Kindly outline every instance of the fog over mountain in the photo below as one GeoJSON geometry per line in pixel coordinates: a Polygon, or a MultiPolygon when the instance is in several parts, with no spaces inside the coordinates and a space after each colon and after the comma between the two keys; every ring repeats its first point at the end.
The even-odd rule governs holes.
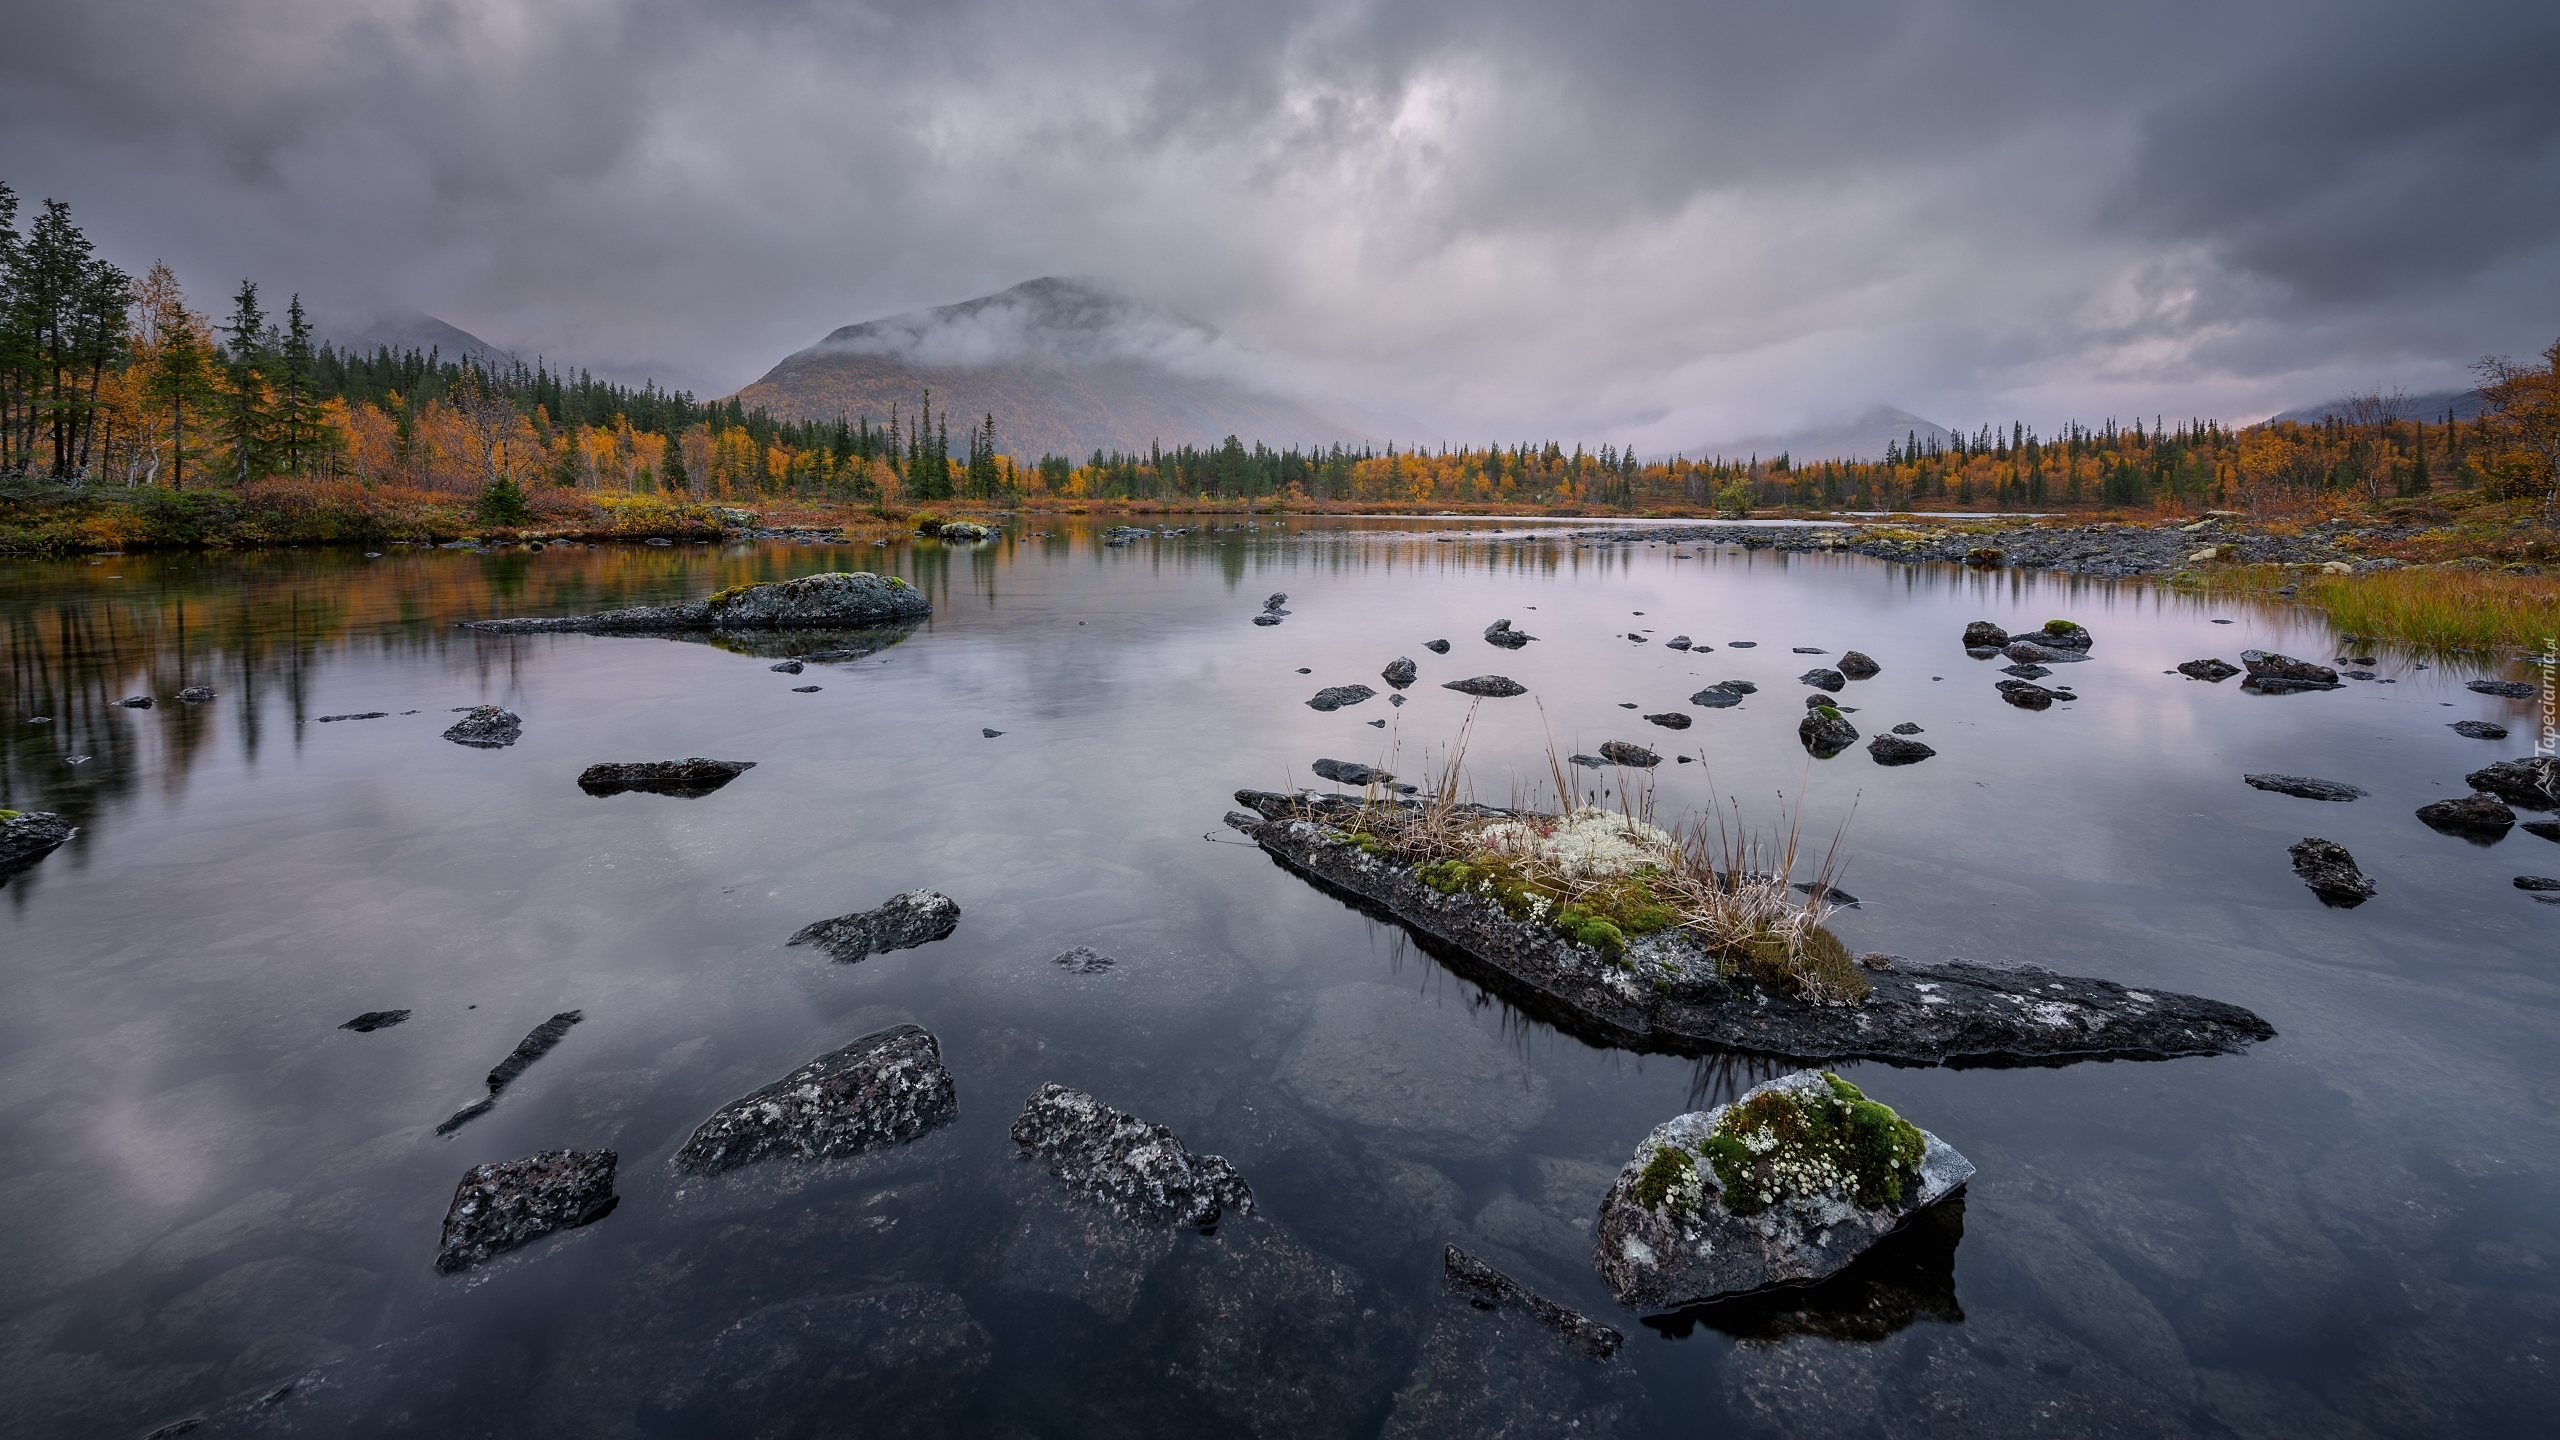
{"type": "Polygon", "coordinates": [[[1252,366],[1256,393],[1346,397],[1455,438],[1632,444],[1650,454],[1822,430],[1884,403],[1953,427],[2159,414],[2247,420],[2385,380],[2416,393],[2459,388],[2482,353],[2538,353],[2560,312],[2560,8],[2533,0],[2163,0],[2144,6],[2024,6],[2002,0],[1533,4],[1520,0],[1277,0],[1249,7],[951,1],[700,0],[89,0],[19,7],[0,55],[0,171],[33,202],[59,196],[121,265],[169,260],[200,307],[220,311],[243,276],[283,296],[365,295],[435,315],[510,352],[725,395],[848,320],[919,312],[1050,275],[1093,276],[1214,327],[1252,366]]]}

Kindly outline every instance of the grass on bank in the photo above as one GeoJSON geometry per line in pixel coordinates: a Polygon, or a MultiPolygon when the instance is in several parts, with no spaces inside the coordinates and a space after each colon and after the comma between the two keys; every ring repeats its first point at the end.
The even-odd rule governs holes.
{"type": "Polygon", "coordinates": [[[2198,582],[2205,593],[2272,600],[2287,598],[2325,611],[2341,632],[2390,640],[2430,654],[2524,651],[2542,652],[2560,636],[2560,577],[2434,566],[2335,575],[2276,566],[2237,566],[2205,573],[2198,582]],[[2287,585],[2294,588],[2290,598],[2275,593],[2287,585]]]}

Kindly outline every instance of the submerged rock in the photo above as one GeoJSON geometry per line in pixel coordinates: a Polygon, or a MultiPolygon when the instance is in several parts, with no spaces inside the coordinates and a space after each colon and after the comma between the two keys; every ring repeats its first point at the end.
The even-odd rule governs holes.
{"type": "Polygon", "coordinates": [[[2529,757],[2499,762],[2468,774],[2464,780],[2475,789],[2495,795],[2512,804],[2541,809],[2560,807],[2560,760],[2552,757],[2529,757]]]}
{"type": "Polygon", "coordinates": [[[2244,774],[2244,782],[2254,788],[2319,801],[2346,802],[2369,795],[2368,791],[2350,784],[2311,777],[2269,773],[2244,774]]]}
{"type": "Polygon", "coordinates": [[[1615,1435],[1642,1405],[1643,1391],[1631,1367],[1613,1361],[1622,1339],[1617,1331],[1538,1296],[1465,1251],[1449,1245],[1444,1252],[1441,1292],[1407,1384],[1399,1387],[1379,1440],[1467,1440],[1526,1435],[1596,1437],[1615,1435]]]}
{"type": "Polygon", "coordinates": [[[1660,763],[1661,757],[1646,747],[1630,742],[1611,740],[1599,746],[1599,756],[1610,764],[1642,768],[1654,767],[1660,763]]]}
{"type": "Polygon", "coordinates": [[[2521,827],[2526,832],[2545,839],[2560,842],[2560,821],[2537,821],[2524,823],[2521,827]]]}
{"type": "Polygon", "coordinates": [[[2004,647],[2000,653],[2020,664],[2045,666],[2085,662],[2089,657],[2076,652],[2025,640],[2017,640],[2004,647]]]}
{"type": "MultiPolygon", "coordinates": [[[[1117,963],[1114,957],[1102,955],[1088,946],[1078,945],[1054,957],[1051,962],[1066,973],[1082,975],[1106,973],[1117,963]]],[[[1229,820],[1232,824],[1235,816],[1231,813],[1229,820]]]]}
{"type": "Polygon", "coordinates": [[[1504,618],[1496,621],[1483,632],[1483,638],[1489,643],[1501,648],[1518,649],[1537,638],[1522,631],[1513,629],[1511,620],[1504,618]]]}
{"type": "Polygon", "coordinates": [[[1343,707],[1360,703],[1377,693],[1362,683],[1342,686],[1326,687],[1305,703],[1311,708],[1321,712],[1330,712],[1343,707]]]}
{"type": "Polygon", "coordinates": [[[1998,625],[1987,621],[1976,621],[1968,623],[1963,634],[1963,646],[1969,650],[1983,648],[1998,649],[2007,645],[2010,638],[2008,632],[1998,625]]]}
{"type": "Polygon", "coordinates": [[[1866,679],[1880,673],[1881,667],[1871,657],[1853,649],[1842,656],[1837,668],[1841,674],[1850,679],[1866,679]]]}
{"type": "Polygon", "coordinates": [[[1828,758],[1843,751],[1859,739],[1859,733],[1849,721],[1835,710],[1823,709],[1808,712],[1799,723],[1799,740],[1808,751],[1818,758],[1828,758]]]}
{"type": "Polygon", "coordinates": [[[1377,768],[1359,763],[1330,759],[1320,759],[1311,766],[1313,773],[1322,778],[1346,785],[1361,786],[1392,783],[1396,776],[1377,768]]]}
{"type": "Polygon", "coordinates": [[[201,704],[216,698],[216,691],[207,686],[196,685],[183,688],[174,697],[180,702],[187,704],[201,704]]]}
{"type": "Polygon", "coordinates": [[[2436,802],[2420,808],[2416,813],[2422,822],[2442,832],[2473,835],[2500,836],[2515,824],[2514,813],[2505,803],[2493,795],[2476,793],[2466,797],[2436,802]]]}
{"type": "Polygon", "coordinates": [[[1401,657],[1388,664],[1382,672],[1382,677],[1395,689],[1401,690],[1415,683],[1418,673],[1415,663],[1408,658],[1401,657]]]}
{"type": "Polygon", "coordinates": [[[513,712],[494,705],[465,707],[463,719],[456,722],[443,732],[443,738],[458,744],[478,748],[500,748],[512,745],[520,738],[522,720],[513,712]]]}
{"type": "Polygon", "coordinates": [[[1684,730],[1691,727],[1694,720],[1683,712],[1646,713],[1642,718],[1655,725],[1674,730],[1684,730]]]}
{"type": "Polygon", "coordinates": [[[1254,616],[1251,623],[1257,626],[1269,627],[1278,625],[1283,622],[1283,616],[1277,612],[1264,612],[1254,616]]]}
{"type": "Polygon", "coordinates": [[[357,712],[317,717],[312,723],[331,723],[378,718],[387,718],[389,712],[357,712]]]}
{"type": "Polygon", "coordinates": [[[2325,666],[2276,653],[2256,650],[2242,651],[2242,663],[2249,672],[2249,678],[2244,684],[2264,691],[2275,692],[2334,689],[2340,688],[2337,672],[2325,666]]]}
{"type": "Polygon", "coordinates": [[[2376,890],[2374,883],[2362,874],[2351,854],[2344,847],[2324,839],[2310,836],[2288,848],[2294,871],[2325,902],[2344,908],[2352,908],[2372,896],[2376,890]]]}
{"type": "Polygon", "coordinates": [[[1445,639],[1435,639],[1424,643],[1424,648],[1436,654],[1448,654],[1451,648],[1450,642],[1445,639]]]}
{"type": "Polygon", "coordinates": [[[1013,1140],[1047,1165],[1048,1171],[1074,1191],[1128,1222],[1156,1225],[1214,1226],[1225,1214],[1251,1215],[1255,1202],[1250,1188],[1223,1156],[1191,1154],[1167,1127],[1150,1124],[1105,1105],[1089,1095],[1051,1082],[1032,1095],[1009,1132],[1013,1140]]]}
{"type": "Polygon", "coordinates": [[[462,627],[493,633],[581,632],[588,633],[632,633],[844,627],[923,618],[933,607],[904,580],[862,572],[828,572],[780,582],[725,589],[703,600],[668,606],[640,607],[583,616],[462,621],[462,627]]]}
{"type": "Polygon", "coordinates": [[[2038,680],[2050,675],[2054,672],[2046,666],[2022,663],[2002,667],[2002,672],[2024,680],[2038,680]]]}
{"type": "Polygon", "coordinates": [[[1444,683],[1443,687],[1460,693],[1481,697],[1496,698],[1513,697],[1527,693],[1527,687],[1508,677],[1497,675],[1485,675],[1444,683]]]}
{"type": "Polygon", "coordinates": [[[1525,1310],[1558,1335],[1568,1347],[1592,1361],[1613,1359],[1623,1344],[1623,1335],[1613,1328],[1531,1292],[1479,1258],[1453,1245],[1444,1246],[1443,1283],[1449,1291],[1485,1308],[1511,1307],[1525,1310]]]}
{"type": "Polygon", "coordinates": [[[1877,737],[1869,743],[1868,751],[1877,764],[1889,766],[1909,765],[1932,757],[1938,752],[1924,743],[1889,734],[1877,737]]]}
{"type": "Polygon", "coordinates": [[[836,961],[851,963],[871,955],[920,946],[950,935],[961,917],[961,908],[950,898],[927,888],[899,894],[873,911],[850,914],[810,924],[791,936],[786,945],[815,944],[836,961]]]}
{"type": "Polygon", "coordinates": [[[1844,688],[1845,679],[1840,671],[1827,668],[1816,668],[1806,672],[1799,677],[1799,683],[1830,692],[1837,692],[1844,688]]]}
{"type": "Polygon", "coordinates": [[[2491,722],[2476,720],[2466,720],[2451,723],[2449,727],[2458,734],[2468,738],[2491,740],[2506,739],[2509,733],[2506,728],[2491,722]]]}
{"type": "Polygon", "coordinates": [[[1287,605],[1289,597],[1286,592],[1274,592],[1264,601],[1263,610],[1267,613],[1285,613],[1284,607],[1287,605]]]}
{"type": "Polygon", "coordinates": [[[771,1156],[810,1160],[836,1158],[915,1139],[957,1117],[956,1090],[931,1033],[908,1023],[865,1036],[802,1065],[788,1075],[722,1108],[699,1125],[673,1160],[679,1170],[709,1175],[771,1156]]]}
{"type": "Polygon", "coordinates": [[[585,1152],[558,1150],[472,1168],[459,1184],[445,1218],[435,1267],[446,1274],[461,1270],[559,1230],[584,1226],[604,1217],[618,1202],[613,1190],[617,1157],[612,1150],[585,1152]]]}
{"type": "Polygon", "coordinates": [[[2483,679],[2466,682],[2466,688],[2478,693],[2509,698],[2525,699],[2534,697],[2539,692],[2532,686],[2521,682],[2483,679]]]}
{"type": "Polygon", "coordinates": [[[1973,1165],[1941,1139],[1902,1120],[1835,1075],[1803,1069],[1754,1086],[1727,1106],[1686,1114],[1655,1128],[1627,1162],[1602,1203],[1593,1259],[1620,1303],[1647,1309],[1671,1308],[1831,1276],[1917,1212],[1958,1192],[1975,1172],[1973,1165]]]}
{"type": "Polygon", "coordinates": [[[28,812],[0,811],[0,881],[34,866],[73,836],[77,829],[53,812],[32,811],[28,812]]]}
{"type": "Polygon", "coordinates": [[[676,761],[599,763],[586,768],[578,777],[578,787],[591,796],[602,797],[633,791],[695,799],[717,791],[758,762],[716,760],[698,756],[676,761]]]}
{"type": "Polygon", "coordinates": [[[2106,981],[1964,961],[1897,961],[1892,972],[1866,975],[1872,991],[1854,1005],[1815,1004],[1761,984],[1749,972],[1676,929],[1639,937],[1614,959],[1548,925],[1513,919],[1496,900],[1463,888],[1447,894],[1423,881],[1414,867],[1335,837],[1357,802],[1307,791],[1297,796],[1246,790],[1234,797],[1264,819],[1240,828],[1278,862],[1355,903],[1407,926],[1444,965],[1527,1012],[1595,1044],[1689,1054],[1722,1048],[1807,1058],[1869,1057],[1927,1063],[1964,1059],[2147,1058],[2237,1052],[2275,1032],[2246,1009],[2192,996],[2132,990],[2106,981]]]}
{"type": "Polygon", "coordinates": [[[338,1028],[359,1033],[367,1033],[397,1025],[410,1018],[412,1012],[408,1008],[366,1012],[342,1024],[338,1028]]]}
{"type": "Polygon", "coordinates": [[[758,1308],[718,1328],[716,1335],[672,1358],[663,1373],[645,1373],[648,1397],[639,1410],[639,1435],[756,1436],[761,1440],[796,1440],[846,1434],[922,1437],[965,1435],[977,1385],[992,1361],[992,1340],[956,1294],[919,1284],[896,1284],[848,1293],[805,1295],[758,1308]]]}
{"type": "Polygon", "coordinates": [[[2178,672],[2192,678],[2217,683],[2234,675],[2242,673],[2240,669],[2217,658],[2205,658],[2182,663],[2175,667],[2178,672]]]}

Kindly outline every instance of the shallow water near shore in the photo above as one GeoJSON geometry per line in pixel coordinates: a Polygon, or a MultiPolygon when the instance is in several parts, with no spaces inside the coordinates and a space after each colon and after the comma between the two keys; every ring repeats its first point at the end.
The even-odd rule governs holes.
{"type": "MultiPolygon", "coordinates": [[[[2560,846],[2518,830],[2489,846],[2430,831],[2411,812],[2531,746],[2534,703],[2470,693],[2468,673],[2341,643],[2315,616],[2093,581],[1644,542],[1594,548],[1498,521],[1304,521],[1104,545],[1102,522],[1037,519],[996,541],[129,556],[0,565],[0,807],[60,811],[81,834],[0,893],[0,1436],[136,1435],[201,1414],[208,1433],[257,1433],[235,1403],[297,1379],[368,1432],[515,1436],[1373,1434],[1425,1391],[1444,1243],[1627,1332],[1622,1380],[1586,1395],[1577,1435],[2504,1435],[2534,1431],[2560,1406],[2560,1150],[2547,1066],[2560,1040],[2560,913],[2510,882],[2560,872],[2560,846]],[[1466,769],[1479,800],[1527,796],[1560,756],[1627,739],[1662,752],[1654,803],[1670,819],[1726,796],[1763,828],[1799,800],[1817,847],[1842,826],[1851,949],[2033,964],[2247,1005],[2279,1034],[2244,1057],[2027,1069],[1835,1067],[1981,1167],[1963,1203],[1828,1287],[1650,1319],[1617,1308],[1588,1261],[1599,1196],[1649,1127],[1792,1067],[1763,1057],[1631,1055],[1512,1011],[1411,942],[1283,870],[1219,823],[1237,787],[1288,789],[1322,756],[1428,776],[1471,713],[1445,680],[1508,674],[1531,693],[1475,705],[1466,769]],[[1047,1081],[1083,1089],[1236,1163],[1261,1205],[1126,1283],[1060,1274],[1045,1240],[1058,1186],[1016,1159],[1006,1127],[1047,1081]],[[960,1119],[917,1144],[852,1161],[680,1176],[670,1158],[703,1117],[823,1052],[902,1021],[933,1031],[958,1085],[960,1119]],[[463,632],[460,618],[574,613],[845,567],[902,575],[936,605],[929,622],[787,676],[773,656],[822,644],[463,632]],[[561,1147],[619,1152],[618,1209],[460,1276],[434,1271],[438,1222],[468,1166],[561,1147]],[[2091,660],[2056,670],[2081,699],[2038,714],[2007,707],[1958,635],[1981,617],[2019,631],[2067,617],[2095,633],[2091,660]],[[1938,755],[1908,768],[1804,757],[1798,675],[1857,648],[1883,667],[1838,696],[1866,738],[1913,721],[1938,755]],[[923,886],[963,907],[950,939],[848,965],[782,942],[801,926],[923,886]],[[2275,697],[2162,672],[2247,648],[2377,657],[2375,682],[2275,697]],[[582,793],[584,766],[700,755],[757,765],[707,797],[582,793]],[[2290,871],[2285,847],[2313,834],[2345,844],[2381,892],[2357,910],[2326,908],[2290,871]],[[530,1027],[572,1008],[586,1017],[477,1120],[435,1135],[530,1027]],[[487,702],[524,717],[515,746],[472,750],[439,739],[455,708],[487,702]],[[1285,1246],[1315,1287],[1258,1289],[1227,1263],[1252,1244],[1285,1246]],[[2340,779],[2372,793],[2339,805],[2250,789],[2257,770],[2340,779]],[[1760,686],[1731,710],[1685,703],[1724,678],[1760,686]],[[1305,699],[1356,682],[1379,696],[1326,714],[1305,699]],[[1514,653],[1479,638],[1500,617],[1542,638],[1514,653]],[[1421,670],[1400,708],[1378,672],[1400,656],[1421,670]],[[394,1008],[407,1022],[361,1035],[340,1022],[394,1008]],[[2499,743],[2457,736],[2463,718],[2507,724],[2499,743]],[[1284,624],[1250,624],[1271,592],[1288,593],[1284,624]]],[[[1621,771],[1573,770],[1614,804],[1621,771]]]]}

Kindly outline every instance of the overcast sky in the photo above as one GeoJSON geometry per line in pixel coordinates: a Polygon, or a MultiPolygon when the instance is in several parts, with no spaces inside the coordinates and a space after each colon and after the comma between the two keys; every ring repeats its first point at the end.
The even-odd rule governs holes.
{"type": "Polygon", "coordinates": [[[1887,402],[1947,424],[2203,414],[2239,420],[2357,388],[2454,388],[2482,352],[2534,353],[2560,331],[2560,5],[2544,0],[2069,3],[2065,0],[1857,0],[1535,5],[1503,0],[831,4],[669,0],[28,0],[0,20],[0,175],[31,200],[54,195],[129,269],[165,257],[209,310],[246,274],[271,293],[412,304],[517,351],[723,394],[840,324],[1064,273],[1103,276],[1215,324],[1273,374],[1462,436],[1632,442],[1650,451],[1773,432],[1887,402]]]}

